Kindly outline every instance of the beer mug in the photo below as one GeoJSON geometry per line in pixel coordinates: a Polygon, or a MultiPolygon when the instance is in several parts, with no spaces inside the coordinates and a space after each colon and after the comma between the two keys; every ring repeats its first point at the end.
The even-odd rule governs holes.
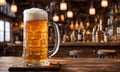
{"type": "Polygon", "coordinates": [[[23,43],[23,47],[22,64],[26,66],[48,66],[50,64],[48,60],[48,58],[56,54],[59,48],[60,40],[59,31],[58,26],[54,23],[49,23],[48,20],[48,15],[46,11],[38,8],[30,8],[32,9],[28,9],[24,10],[23,15],[24,13],[24,35],[23,39],[24,39],[23,43]],[[54,50],[49,51],[48,48],[48,28],[49,26],[53,26],[55,33],[56,38],[55,45],[53,49],[54,50]]]}

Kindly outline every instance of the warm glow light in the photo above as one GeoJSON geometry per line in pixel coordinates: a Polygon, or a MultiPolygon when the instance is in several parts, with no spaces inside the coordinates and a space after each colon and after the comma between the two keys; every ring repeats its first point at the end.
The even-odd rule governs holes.
{"type": "Polygon", "coordinates": [[[15,13],[17,12],[17,5],[13,4],[11,6],[11,11],[15,13]]]}
{"type": "Polygon", "coordinates": [[[53,17],[53,21],[57,22],[58,20],[59,22],[59,16],[55,15],[53,17]]]}
{"type": "Polygon", "coordinates": [[[90,30],[87,30],[86,33],[87,35],[91,34],[90,30]]]}
{"type": "Polygon", "coordinates": [[[102,8],[103,7],[107,7],[108,5],[108,1],[106,0],[102,0],[101,3],[102,8]]]}
{"type": "Polygon", "coordinates": [[[70,25],[70,29],[73,30],[74,30],[74,27],[73,20],[70,25]]]}
{"type": "Polygon", "coordinates": [[[6,4],[6,0],[0,0],[0,6],[4,6],[6,4]]]}
{"type": "Polygon", "coordinates": [[[60,5],[60,10],[67,10],[67,3],[65,2],[61,2],[60,5]]]}
{"type": "Polygon", "coordinates": [[[61,21],[64,21],[65,18],[63,14],[62,13],[60,17],[61,21]]]}
{"type": "Polygon", "coordinates": [[[62,26],[62,24],[58,24],[58,26],[62,26]]]}
{"type": "Polygon", "coordinates": [[[73,12],[72,11],[68,11],[67,13],[67,17],[70,18],[74,17],[73,16],[73,12]]]}
{"type": "Polygon", "coordinates": [[[89,10],[89,14],[91,15],[95,15],[96,11],[95,12],[95,8],[91,7],[89,10]]]}
{"type": "Polygon", "coordinates": [[[23,22],[21,22],[19,27],[21,28],[19,29],[23,29],[23,22]]]}
{"type": "Polygon", "coordinates": [[[90,23],[88,21],[86,24],[86,27],[89,27],[90,25],[90,23]]]}
{"type": "Polygon", "coordinates": [[[79,26],[78,21],[76,21],[75,28],[75,30],[78,30],[79,26]]]}

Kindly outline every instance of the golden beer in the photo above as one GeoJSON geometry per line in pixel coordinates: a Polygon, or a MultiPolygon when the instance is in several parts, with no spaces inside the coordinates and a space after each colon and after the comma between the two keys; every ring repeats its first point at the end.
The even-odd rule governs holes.
{"type": "Polygon", "coordinates": [[[58,51],[60,42],[59,33],[59,31],[57,25],[53,23],[51,23],[48,25],[48,15],[46,11],[41,9],[35,8],[30,8],[32,9],[28,9],[24,10],[24,36],[23,40],[24,38],[23,53],[22,57],[23,59],[23,65],[28,66],[48,66],[49,64],[48,57],[50,57],[54,55],[58,51]],[[54,27],[55,31],[56,41],[55,46],[52,51],[48,51],[48,26],[52,26],[54,27]]]}
{"type": "Polygon", "coordinates": [[[40,20],[42,21],[38,20],[34,20],[32,21],[26,21],[26,29],[25,27],[26,31],[25,29],[26,33],[25,31],[26,35],[25,33],[26,43],[26,47],[28,50],[27,49],[28,52],[26,57],[25,58],[26,62],[29,62],[27,63],[31,62],[35,63],[33,62],[45,62],[47,60],[48,48],[48,21],[46,20],[40,20]]]}

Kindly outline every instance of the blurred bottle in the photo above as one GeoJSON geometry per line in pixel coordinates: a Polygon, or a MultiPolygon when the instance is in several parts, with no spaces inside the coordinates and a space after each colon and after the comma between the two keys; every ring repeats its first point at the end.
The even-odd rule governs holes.
{"type": "Polygon", "coordinates": [[[104,42],[103,38],[104,40],[104,34],[102,24],[102,19],[100,19],[96,33],[96,42],[100,42],[103,43],[104,42]]]}
{"type": "Polygon", "coordinates": [[[82,30],[83,40],[83,42],[86,42],[86,30],[84,30],[86,29],[82,30]]]}
{"type": "Polygon", "coordinates": [[[66,35],[67,37],[66,31],[64,31],[63,38],[62,42],[64,43],[68,40],[66,40],[66,35]]]}
{"type": "Polygon", "coordinates": [[[98,39],[99,39],[98,36],[98,31],[96,31],[95,34],[95,42],[98,43],[99,42],[98,39]]]}
{"type": "Polygon", "coordinates": [[[91,34],[90,30],[86,30],[86,42],[90,42],[91,40],[91,34]]]}
{"type": "Polygon", "coordinates": [[[85,28],[83,24],[83,22],[80,22],[79,28],[83,31],[84,29],[85,31],[85,28]]]}
{"type": "Polygon", "coordinates": [[[119,13],[118,5],[116,4],[115,3],[114,8],[115,13],[119,13]]]}
{"type": "Polygon", "coordinates": [[[120,27],[117,27],[117,32],[116,36],[117,38],[117,42],[120,42],[120,27]]]}
{"type": "Polygon", "coordinates": [[[78,30],[79,26],[78,21],[76,19],[75,30],[78,30]]]}
{"type": "Polygon", "coordinates": [[[92,31],[92,42],[96,42],[96,38],[95,36],[96,32],[95,34],[96,30],[95,32],[96,28],[96,27],[95,25],[92,31]]]}
{"type": "Polygon", "coordinates": [[[108,42],[109,40],[108,28],[106,26],[104,33],[104,42],[108,42]]]}
{"type": "Polygon", "coordinates": [[[99,42],[104,42],[104,39],[103,41],[104,37],[104,33],[102,23],[102,19],[100,19],[100,24],[98,33],[99,35],[99,42]]]}
{"type": "Polygon", "coordinates": [[[114,16],[110,15],[110,16],[107,21],[107,25],[109,25],[113,24],[114,20],[114,16]]]}
{"type": "Polygon", "coordinates": [[[70,30],[74,30],[75,28],[73,21],[71,21],[70,28],[70,30]]]}
{"type": "Polygon", "coordinates": [[[70,36],[70,38],[71,42],[75,42],[76,39],[75,34],[75,30],[73,30],[70,36]]]}
{"type": "Polygon", "coordinates": [[[49,44],[54,44],[55,41],[54,40],[55,36],[54,38],[54,29],[50,27],[49,30],[49,35],[48,40],[49,38],[49,44]]]}
{"type": "Polygon", "coordinates": [[[84,41],[83,40],[82,30],[79,28],[78,31],[77,40],[80,42],[84,41]]]}

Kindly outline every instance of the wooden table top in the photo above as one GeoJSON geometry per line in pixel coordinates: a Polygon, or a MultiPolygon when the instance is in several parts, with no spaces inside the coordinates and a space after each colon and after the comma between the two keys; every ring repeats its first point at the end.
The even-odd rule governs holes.
{"type": "MultiPolygon", "coordinates": [[[[54,58],[54,57],[50,59],[49,59],[51,63],[55,64],[57,63],[61,64],[61,72],[120,72],[120,58],[58,58],[60,57],[56,58],[58,57],[54,58]]],[[[21,63],[22,59],[21,57],[0,57],[0,72],[8,72],[8,68],[14,65],[18,65],[17,64],[19,65],[21,63]]]]}

